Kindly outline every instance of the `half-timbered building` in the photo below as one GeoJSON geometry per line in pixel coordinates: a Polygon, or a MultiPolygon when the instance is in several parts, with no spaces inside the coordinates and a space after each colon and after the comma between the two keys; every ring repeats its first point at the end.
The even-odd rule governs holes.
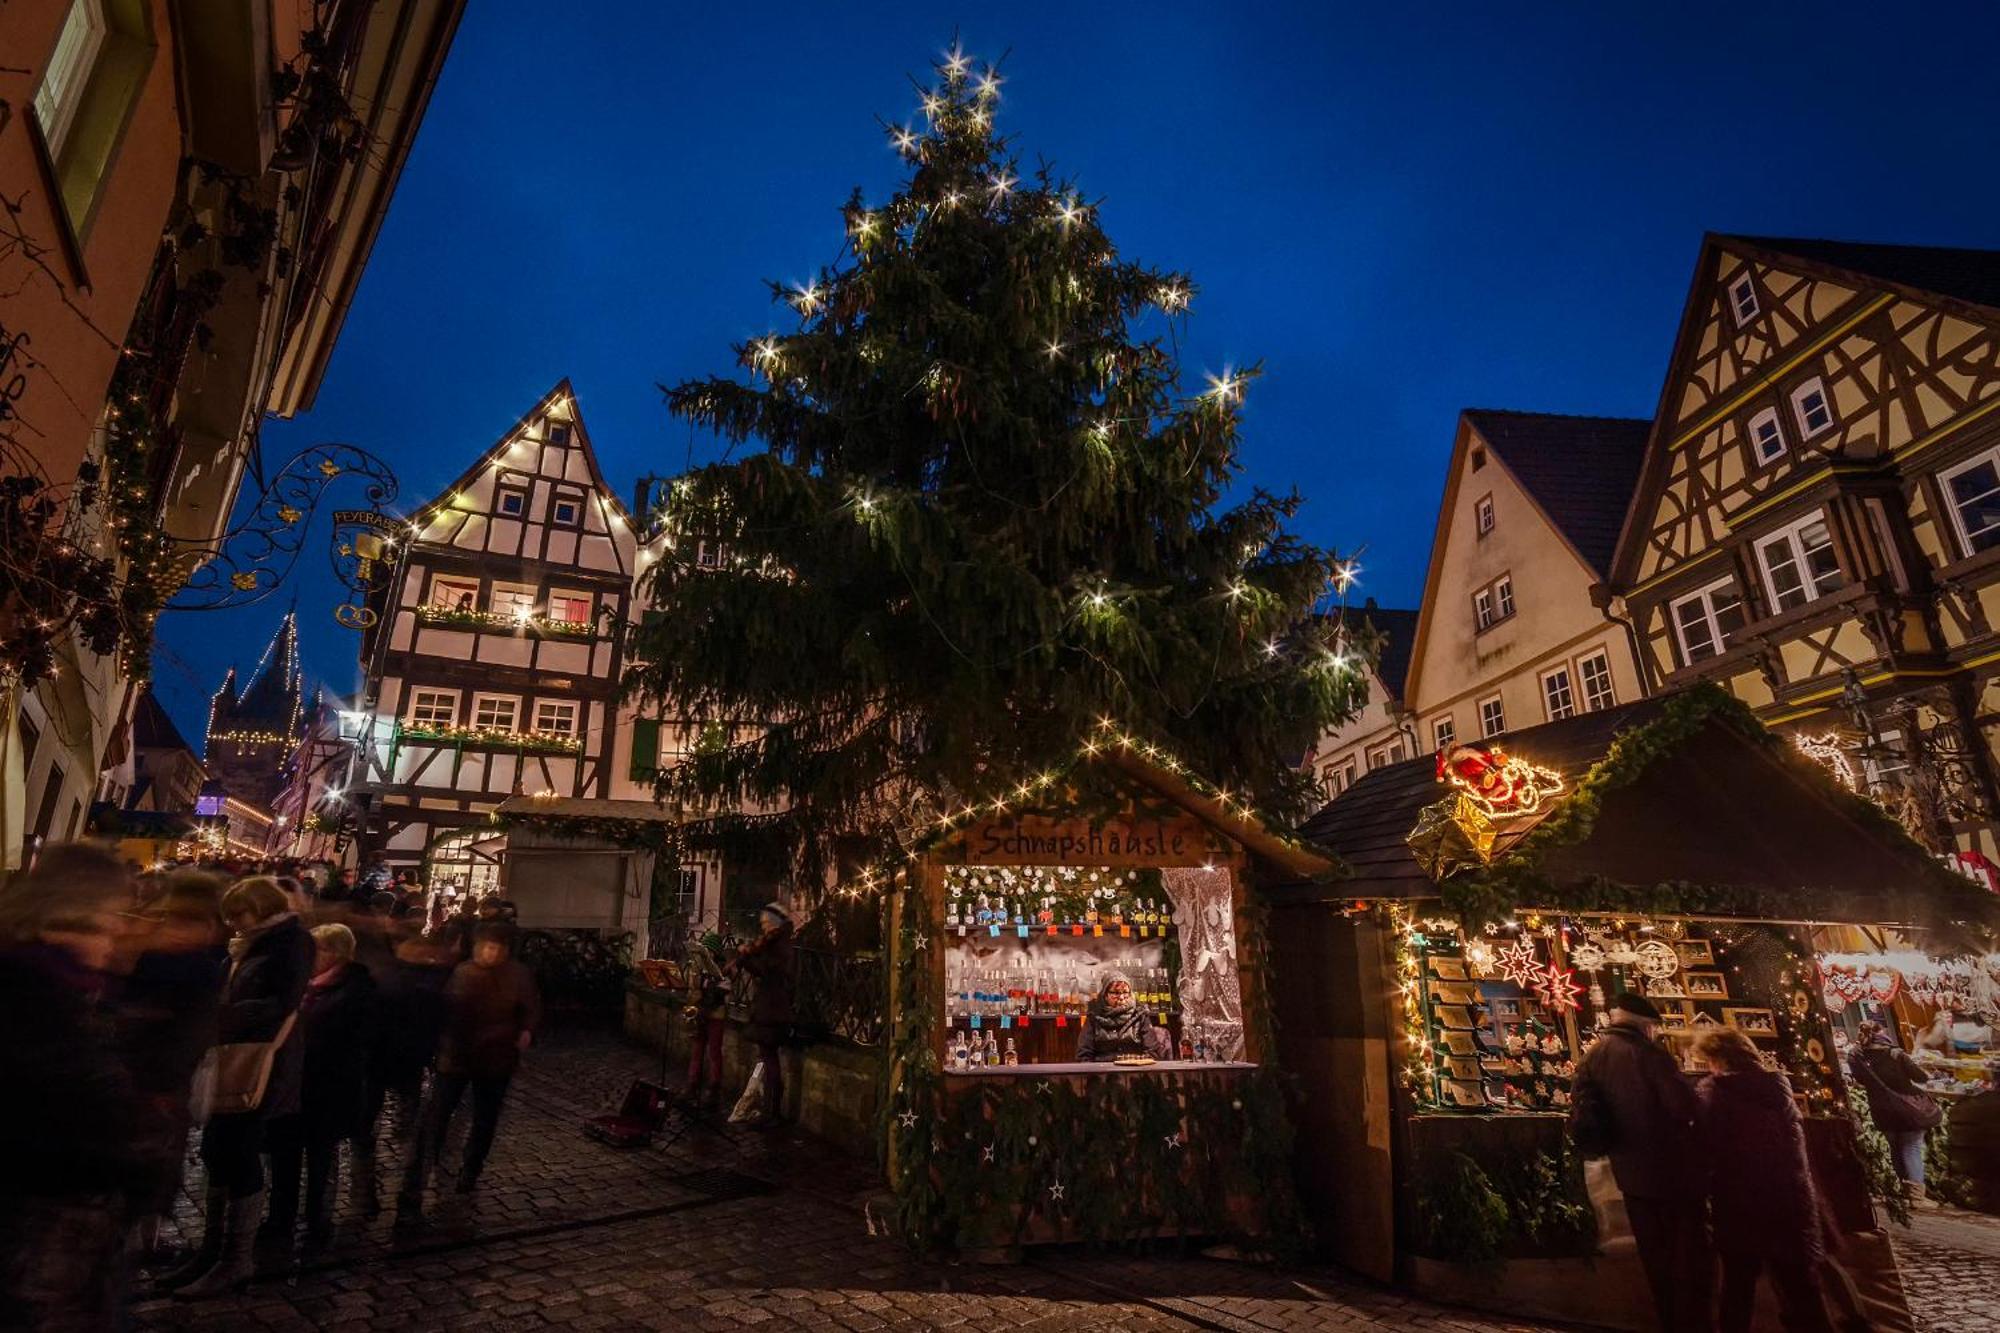
{"type": "Polygon", "coordinates": [[[431,885],[477,892],[498,884],[498,864],[481,844],[492,839],[489,813],[510,795],[607,798],[615,764],[626,758],[618,733],[619,652],[634,578],[635,537],[629,516],[604,480],[567,379],[541,399],[452,484],[411,518],[393,576],[370,604],[377,618],[364,634],[365,693],[359,780],[342,796],[358,809],[364,862],[380,857],[394,868],[417,868],[431,885]]]}
{"type": "Polygon", "coordinates": [[[1716,679],[1854,783],[1886,790],[1911,826],[1938,845],[1996,855],[1994,729],[2000,713],[2000,252],[1710,235],[1703,242],[1637,489],[1618,547],[1610,584],[1636,626],[1643,666],[1657,689],[1716,679]]]}

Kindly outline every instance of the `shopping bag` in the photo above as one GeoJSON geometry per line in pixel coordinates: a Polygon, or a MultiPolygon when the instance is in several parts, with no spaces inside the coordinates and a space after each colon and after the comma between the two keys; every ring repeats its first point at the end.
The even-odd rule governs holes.
{"type": "Polygon", "coordinates": [[[1622,1194],[1618,1187],[1608,1158],[1592,1158],[1584,1163],[1586,1192],[1597,1218],[1599,1251],[1606,1250],[1614,1242],[1630,1238],[1632,1234],[1622,1194]]]}
{"type": "Polygon", "coordinates": [[[753,1118],[761,1109],[763,1064],[761,1060],[755,1065],[743,1092],[737,1100],[728,1118],[729,1123],[739,1123],[753,1118]]]}
{"type": "Polygon", "coordinates": [[[244,1042],[220,1044],[208,1048],[191,1082],[190,1112],[196,1121],[205,1123],[211,1116],[257,1110],[263,1102],[275,1057],[290,1035],[297,1018],[296,1011],[285,1018],[274,1039],[268,1042],[244,1042]]]}

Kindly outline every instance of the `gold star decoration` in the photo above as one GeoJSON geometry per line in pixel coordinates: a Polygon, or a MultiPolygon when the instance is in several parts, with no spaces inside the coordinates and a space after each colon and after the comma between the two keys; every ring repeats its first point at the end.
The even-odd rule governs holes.
{"type": "Polygon", "coordinates": [[[318,470],[329,479],[338,475],[342,469],[330,459],[323,459],[318,466],[318,470]]]}
{"type": "Polygon", "coordinates": [[[258,580],[254,572],[238,572],[231,577],[232,586],[239,590],[252,590],[256,588],[258,580]]]}
{"type": "Polygon", "coordinates": [[[294,507],[288,505],[279,507],[277,514],[281,521],[287,525],[295,524],[301,516],[301,511],[294,507]]]}

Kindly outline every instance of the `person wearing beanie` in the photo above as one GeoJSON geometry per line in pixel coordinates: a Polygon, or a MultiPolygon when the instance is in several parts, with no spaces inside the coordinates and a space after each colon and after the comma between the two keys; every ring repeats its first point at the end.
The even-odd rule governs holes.
{"type": "Polygon", "coordinates": [[[1627,990],[1610,999],[1606,1024],[1577,1067],[1568,1130],[1584,1157],[1609,1157],[1664,1333],[1705,1333],[1712,1325],[1714,1266],[1705,1213],[1706,1200],[1697,1142],[1698,1097],[1673,1056],[1654,1039],[1660,1012],[1647,997],[1627,990]]]}

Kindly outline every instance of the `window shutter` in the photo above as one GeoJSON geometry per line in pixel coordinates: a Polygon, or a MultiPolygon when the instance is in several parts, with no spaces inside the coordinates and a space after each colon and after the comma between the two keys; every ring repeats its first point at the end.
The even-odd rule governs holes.
{"type": "Polygon", "coordinates": [[[658,767],[660,722],[655,719],[640,718],[634,720],[630,772],[631,780],[649,782],[653,779],[658,767]]]}

